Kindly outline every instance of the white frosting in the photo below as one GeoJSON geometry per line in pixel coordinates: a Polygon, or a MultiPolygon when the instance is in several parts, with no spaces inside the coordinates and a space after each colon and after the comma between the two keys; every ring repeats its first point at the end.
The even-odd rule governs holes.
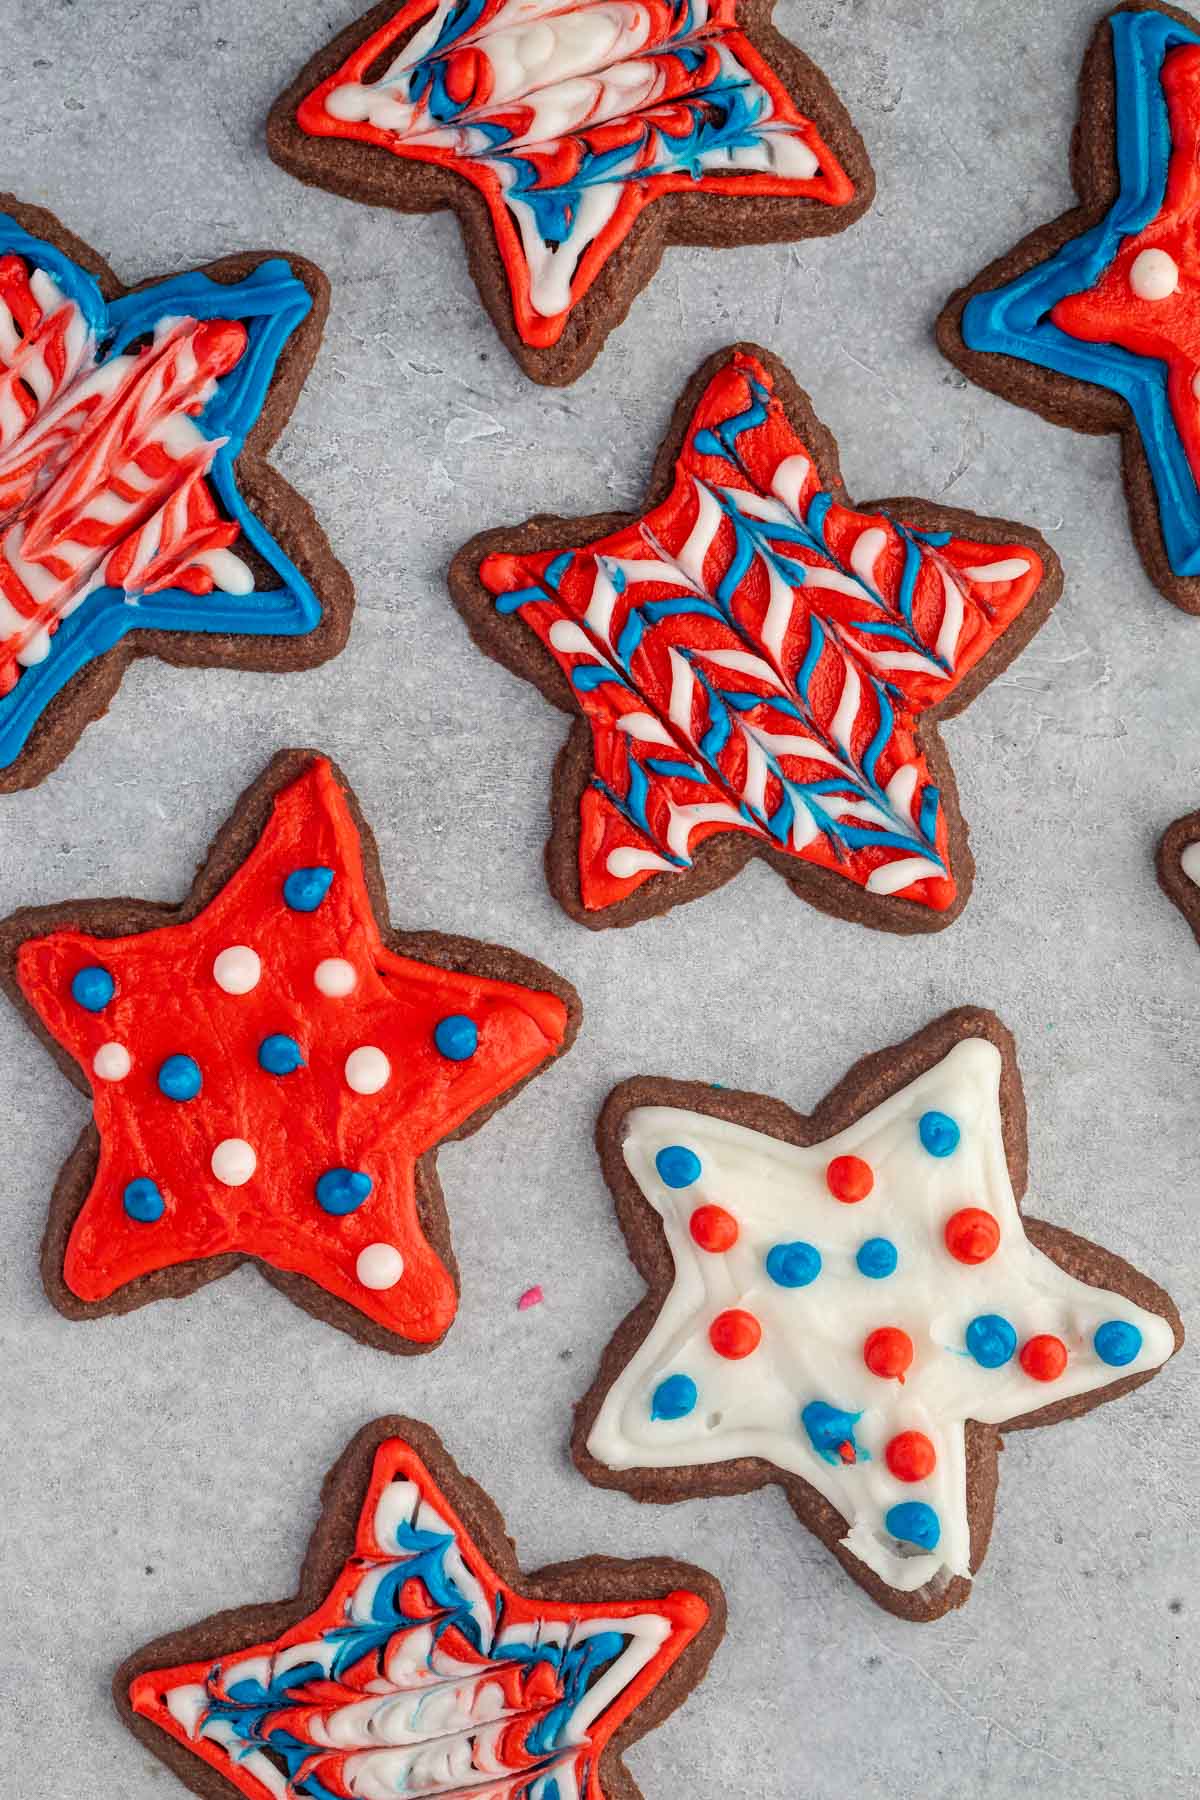
{"type": "Polygon", "coordinates": [[[245,1185],[254,1175],[257,1165],[257,1157],[253,1148],[245,1139],[232,1138],[221,1141],[214,1149],[211,1158],[212,1174],[225,1186],[238,1187],[245,1185]]]}
{"type": "Polygon", "coordinates": [[[1172,296],[1178,288],[1180,276],[1178,264],[1168,253],[1160,249],[1147,249],[1136,258],[1130,269],[1130,286],[1136,297],[1149,302],[1160,302],[1172,296]]]}
{"type": "Polygon", "coordinates": [[[243,945],[229,946],[216,956],[213,966],[213,978],[223,991],[232,995],[243,995],[252,991],[257,985],[261,977],[262,968],[260,956],[251,948],[243,945]]]}
{"type": "Polygon", "coordinates": [[[390,1244],[378,1242],[366,1246],[359,1254],[356,1264],[356,1272],[359,1282],[368,1289],[382,1291],[390,1289],[398,1283],[404,1271],[404,1260],[399,1250],[390,1244]]]}
{"type": "Polygon", "coordinates": [[[1185,876],[1196,885],[1200,886],[1200,841],[1185,846],[1180,859],[1180,865],[1185,876]]]}
{"type": "Polygon", "coordinates": [[[129,1052],[124,1045],[116,1042],[107,1042],[99,1047],[95,1054],[92,1065],[94,1074],[100,1079],[107,1082],[119,1082],[127,1077],[132,1067],[132,1060],[129,1052]]]}
{"type": "Polygon", "coordinates": [[[314,983],[319,992],[328,997],[343,998],[352,993],[357,985],[358,977],[353,964],[343,958],[327,958],[318,963],[314,971],[314,983]]]}
{"type": "Polygon", "coordinates": [[[971,1569],[965,1481],[965,1420],[999,1423],[1161,1365],[1174,1349],[1168,1322],[1122,1297],[1082,1284],[1034,1248],[1024,1234],[1005,1157],[999,1100],[1002,1059],[992,1043],[977,1038],[957,1045],[945,1059],[837,1137],[806,1150],[704,1115],[664,1107],[635,1110],[627,1117],[624,1158],[648,1201],[661,1215],[675,1264],[675,1282],[649,1335],[610,1388],[589,1438],[589,1452],[612,1469],[688,1467],[751,1455],[810,1482],[847,1520],[846,1546],[892,1587],[906,1592],[971,1569]],[[799,1415],[814,1400],[861,1416],[855,1442],[870,1458],[832,1466],[815,1452],[799,1415]],[[943,1242],[946,1220],[965,1206],[984,1208],[1000,1225],[1000,1246],[990,1259],[973,1267],[954,1260],[943,1242]],[[862,1347],[871,1330],[895,1325],[910,1336],[916,1357],[903,1385],[878,1378],[864,1364],[862,1347]],[[1017,1332],[1018,1353],[1001,1368],[983,1368],[964,1348],[968,1323],[987,1313],[1001,1315],[1017,1332]],[[762,1345],[745,1361],[724,1360],[709,1346],[708,1329],[716,1314],[741,1307],[762,1323],[762,1345]],[[882,1523],[890,1507],[904,1501],[924,1501],[939,1515],[941,1536],[932,1554],[899,1545],[882,1523]],[[884,1457],[890,1439],[909,1429],[927,1435],[937,1451],[932,1476],[914,1485],[893,1478],[884,1457]],[[771,1246],[799,1241],[820,1251],[822,1270],[808,1287],[781,1288],[765,1273],[771,1246]],[[688,1220],[703,1202],[724,1206],[739,1223],[738,1242],[725,1254],[707,1254],[692,1239],[688,1220]],[[1060,1337],[1070,1352],[1067,1369],[1053,1384],[1034,1381],[1020,1366],[1019,1347],[1042,1332],[1060,1337]],[[873,1191],[859,1204],[841,1204],[830,1194],[825,1169],[840,1154],[861,1157],[874,1171],[873,1191]],[[1094,1352],[1093,1333],[1109,1320],[1128,1321],[1142,1332],[1141,1352],[1126,1368],[1109,1367],[1094,1352]],[[676,1372],[691,1377],[699,1389],[695,1410],[675,1421],[651,1416],[658,1383],[676,1372]],[[700,1156],[701,1173],[694,1185],[672,1190],[657,1175],[656,1154],[667,1145],[684,1145],[700,1156]],[[962,1131],[954,1154],[936,1158],[922,1146],[918,1122],[927,1111],[946,1112],[962,1131]],[[875,1281],[857,1271],[855,1253],[872,1237],[887,1237],[899,1251],[892,1276],[875,1281]]]}
{"type": "Polygon", "coordinates": [[[344,1072],[347,1084],[354,1092],[364,1095],[374,1095],[385,1087],[391,1077],[391,1065],[385,1053],[376,1046],[360,1046],[350,1053],[346,1060],[344,1072]]]}

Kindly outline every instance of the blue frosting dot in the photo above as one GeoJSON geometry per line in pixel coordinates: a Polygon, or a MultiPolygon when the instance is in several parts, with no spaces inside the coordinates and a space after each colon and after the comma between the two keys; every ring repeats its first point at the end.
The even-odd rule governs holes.
{"type": "Polygon", "coordinates": [[[460,1062],[469,1060],[477,1051],[479,1038],[478,1027],[469,1016],[454,1013],[443,1018],[435,1028],[434,1040],[439,1053],[450,1061],[460,1062]]]}
{"type": "Polygon", "coordinates": [[[165,1202],[156,1184],[148,1178],[140,1177],[130,1182],[124,1190],[123,1199],[125,1212],[130,1218],[142,1223],[155,1223],[161,1218],[165,1210],[165,1202]]]}
{"type": "Polygon", "coordinates": [[[665,1185],[673,1189],[680,1189],[691,1185],[699,1178],[702,1168],[699,1156],[691,1149],[682,1145],[668,1145],[659,1150],[655,1159],[655,1165],[659,1176],[665,1185]]]}
{"type": "Polygon", "coordinates": [[[291,910],[302,913],[314,912],[326,897],[334,877],[333,869],[322,866],[295,869],[286,879],[283,890],[285,902],[291,910]]]}
{"type": "Polygon", "coordinates": [[[885,1517],[885,1524],[888,1531],[899,1540],[912,1543],[924,1550],[932,1551],[940,1540],[940,1522],[934,1509],[925,1502],[905,1501],[890,1508],[885,1517]]]}
{"type": "Polygon", "coordinates": [[[278,1076],[289,1075],[305,1065],[303,1055],[296,1040],[285,1034],[271,1034],[260,1043],[258,1054],[259,1065],[268,1073],[278,1076]]]}
{"type": "Polygon", "coordinates": [[[1017,1334],[1011,1323],[1000,1315],[989,1314],[975,1317],[967,1326],[965,1340],[968,1353],[984,1368],[998,1368],[1008,1363],[1014,1355],[1017,1345],[1017,1334]]]}
{"type": "Polygon", "coordinates": [[[766,1271],[772,1281],[783,1288],[794,1289],[806,1286],[813,1282],[821,1272],[822,1258],[816,1247],[805,1241],[773,1245],[766,1257],[766,1271]]]}
{"type": "Polygon", "coordinates": [[[1123,1367],[1135,1360],[1142,1347],[1143,1335],[1139,1328],[1125,1321],[1114,1320],[1103,1323],[1094,1334],[1093,1346],[1100,1360],[1111,1367],[1123,1367]]]}
{"type": "Polygon", "coordinates": [[[948,1115],[937,1111],[930,1111],[921,1116],[918,1128],[921,1143],[928,1153],[938,1158],[948,1157],[957,1149],[961,1136],[960,1128],[955,1120],[948,1115]]]}
{"type": "Polygon", "coordinates": [[[892,1241],[884,1237],[874,1237],[863,1242],[856,1255],[856,1265],[860,1273],[873,1280],[885,1279],[894,1273],[898,1265],[898,1249],[892,1241]]]}
{"type": "Polygon", "coordinates": [[[202,1076],[199,1066],[193,1058],[184,1054],[175,1054],[165,1060],[158,1071],[158,1085],[161,1092],[167,1097],[179,1102],[189,1101],[198,1095],[202,1086],[202,1076]]]}
{"type": "Polygon", "coordinates": [[[71,982],[71,995],[78,1004],[89,1012],[100,1012],[111,1000],[115,992],[115,983],[110,971],[99,965],[91,965],[78,971],[71,982]]]}
{"type": "Polygon", "coordinates": [[[316,1184],[317,1203],[328,1213],[340,1216],[356,1211],[366,1200],[373,1187],[372,1178],[361,1172],[339,1167],[328,1170],[320,1176],[316,1184]]]}
{"type": "Polygon", "coordinates": [[[824,1461],[836,1467],[870,1460],[869,1453],[855,1442],[855,1427],[862,1416],[862,1412],[850,1412],[820,1400],[807,1403],[801,1413],[801,1421],[816,1454],[824,1461]]]}
{"type": "Polygon", "coordinates": [[[651,1414],[653,1419],[675,1420],[685,1417],[693,1411],[697,1403],[698,1391],[695,1381],[685,1374],[674,1374],[661,1381],[656,1388],[652,1400],[651,1414]]]}

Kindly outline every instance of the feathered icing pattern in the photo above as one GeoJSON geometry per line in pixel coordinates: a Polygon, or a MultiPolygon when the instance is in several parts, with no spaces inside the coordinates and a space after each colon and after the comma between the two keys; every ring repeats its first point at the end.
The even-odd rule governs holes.
{"type": "Polygon", "coordinates": [[[415,0],[356,51],[298,110],[299,125],[312,134],[359,138],[405,157],[449,165],[484,191],[508,269],[518,330],[527,342],[548,347],[560,338],[569,314],[647,203],[659,194],[694,189],[783,194],[843,207],[854,198],[854,187],[812,122],[803,116],[736,24],[736,0],[609,0],[576,7],[549,0],[415,0]],[[419,21],[425,21],[382,74],[373,73],[381,59],[419,21]]]}
{"type": "Polygon", "coordinates": [[[94,280],[67,256],[0,213],[0,767],[15,760],[46,705],[79,669],[139,624],[169,630],[301,634],[317,625],[321,610],[311,589],[249,512],[237,491],[233,462],[262,407],[280,350],[312,306],[307,291],[282,261],[265,262],[236,285],[186,275],[107,303],[94,280]],[[282,585],[258,588],[248,563],[231,548],[242,537],[271,565],[282,585]]]}
{"type": "Polygon", "coordinates": [[[701,1627],[708,1611],[697,1595],[678,1593],[646,1603],[557,1605],[530,1600],[510,1590],[492,1571],[412,1450],[397,1438],[381,1445],[359,1523],[355,1551],[325,1604],[275,1642],[205,1663],[144,1674],[131,1687],[132,1706],[202,1757],[251,1800],[391,1800],[395,1795],[471,1796],[471,1800],[603,1800],[597,1764],[606,1741],[701,1627]]]}
{"type": "Polygon", "coordinates": [[[773,850],[830,868],[873,893],[897,895],[942,911],[955,899],[944,812],[914,731],[919,713],[945,699],[1035,594],[1044,571],[1037,553],[917,530],[887,516],[854,513],[821,487],[813,460],[791,428],[761,365],[740,352],[714,378],[696,410],[669,499],[643,519],[586,550],[486,558],[480,573],[502,613],[518,612],[557,659],[593,729],[595,778],[583,801],[579,875],[584,906],[595,911],[618,902],[647,880],[688,868],[705,838],[728,829],[750,834],[773,850]]]}

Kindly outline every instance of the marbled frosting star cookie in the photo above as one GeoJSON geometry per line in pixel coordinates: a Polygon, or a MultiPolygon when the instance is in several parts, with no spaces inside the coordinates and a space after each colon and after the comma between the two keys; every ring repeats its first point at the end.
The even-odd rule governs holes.
{"type": "Polygon", "coordinates": [[[321,270],[299,257],[246,252],[183,274],[125,289],[104,262],[47,213],[0,194],[0,792],[33,785],[67,756],[87,724],[105,711],[131,659],[152,654],[171,664],[287,671],[317,665],[339,652],[348,634],[354,594],[310,507],[264,460],[289,416],[321,342],[329,287],[321,270]]]}
{"type": "Polygon", "coordinates": [[[951,298],[937,325],[940,348],[970,379],[1064,426],[1085,432],[1122,434],[1124,481],[1135,539],[1150,578],[1168,599],[1185,611],[1200,614],[1200,21],[1178,8],[1136,0],[1101,19],[1082,66],[1079,119],[1071,145],[1071,170],[1079,204],[1056,221],[1036,230],[951,298]]]}
{"type": "Polygon", "coordinates": [[[547,868],[551,889],[572,917],[593,928],[629,925],[719,887],[755,855],[765,858],[803,899],[837,916],[900,933],[935,930],[953,921],[968,898],[974,871],[939,722],[962,710],[1025,646],[1060,594],[1063,576],[1053,550],[1030,528],[911,498],[855,505],[845,493],[834,440],[786,369],[764,350],[741,344],[712,356],[681,395],[640,513],[565,519],[546,517],[483,532],[458,552],[449,588],[479,646],[577,718],[555,771],[547,868]]]}
{"type": "Polygon", "coordinates": [[[391,930],[375,845],[344,779],[328,760],[311,751],[283,751],[241,799],[179,908],[127,900],[69,902],[18,912],[0,925],[0,982],[74,1083],[91,1094],[94,1117],[58,1179],[43,1248],[42,1273],[49,1299],[71,1319],[126,1311],[160,1297],[187,1294],[252,1257],[268,1280],[309,1311],[375,1346],[397,1352],[428,1350],[441,1339],[457,1312],[457,1276],[435,1163],[438,1144],[471,1131],[573,1042],[581,1010],[573,988],[541,965],[512,952],[435,932],[391,930]]]}
{"type": "Polygon", "coordinates": [[[398,10],[386,0],[313,59],[273,107],[266,135],[272,156],[301,179],[362,200],[414,213],[452,207],[461,221],[472,272],[497,329],[526,373],[536,381],[564,385],[582,374],[655,271],[666,243],[729,245],[797,239],[843,231],[871,204],[875,182],[863,145],[826,79],[805,55],[771,28],[772,0],[415,0],[398,10]]]}
{"type": "Polygon", "coordinates": [[[325,1481],[322,1516],[306,1557],[296,1600],[236,1609],[150,1644],[123,1664],[113,1683],[118,1711],[142,1743],[206,1800],[394,1800],[640,1800],[640,1791],[621,1760],[623,1751],[676,1708],[701,1679],[724,1630],[725,1598],[712,1575],[672,1559],[583,1558],[524,1575],[498,1510],[480,1488],[461,1474],[432,1429],[403,1418],[385,1418],[362,1430],[325,1481]]]}
{"type": "Polygon", "coordinates": [[[574,1458],[591,1481],[652,1501],[735,1494],[776,1481],[799,1516],[878,1603],[901,1617],[928,1621],[965,1602],[990,1540],[1002,1433],[1076,1416],[1149,1380],[1183,1342],[1178,1312],[1163,1290],[1106,1250],[1020,1212],[1026,1177],[1024,1106],[1012,1039],[993,1014],[965,1009],[938,1020],[907,1042],[861,1061],[810,1117],[776,1101],[695,1084],[638,1077],[614,1090],[599,1121],[599,1146],[630,1251],[650,1290],[607,1347],[596,1382],[577,1410],[574,1458]]]}

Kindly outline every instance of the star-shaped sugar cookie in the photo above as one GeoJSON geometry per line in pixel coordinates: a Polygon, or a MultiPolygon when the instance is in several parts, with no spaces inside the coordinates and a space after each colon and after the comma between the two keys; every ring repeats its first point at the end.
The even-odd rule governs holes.
{"type": "Polygon", "coordinates": [[[274,159],[306,182],[409,213],[453,207],[462,222],[472,273],[499,332],[531,379],[561,385],[583,373],[655,269],[667,242],[720,245],[796,239],[839,232],[858,219],[873,198],[874,178],[859,136],[820,70],[770,26],[771,0],[412,0],[400,8],[382,3],[316,56],[275,104],[266,135],[274,159]]]}
{"type": "Polygon", "coordinates": [[[104,262],[45,212],[0,194],[0,792],[36,783],[68,753],[88,722],[105,711],[130,660],[151,653],[170,663],[288,670],[313,666],[340,651],[349,629],[354,593],[310,508],[264,460],[290,413],[319,346],[329,290],[323,272],[301,258],[246,254],[125,290],[104,262]]]}
{"type": "Polygon", "coordinates": [[[944,353],[971,379],[1060,423],[1086,432],[1119,432],[1123,435],[1124,477],[1134,534],[1150,577],[1169,600],[1188,612],[1200,612],[1200,25],[1179,8],[1138,2],[1102,18],[1084,63],[1079,121],[1072,149],[1072,172],[1080,204],[1054,223],[1038,229],[951,298],[938,324],[938,338],[944,353]]]}
{"type": "Polygon", "coordinates": [[[765,351],[741,344],[710,358],[681,397],[643,509],[635,515],[562,520],[544,517],[483,532],[459,551],[450,571],[450,590],[480,646],[579,718],[556,770],[548,873],[553,892],[574,918],[594,928],[628,925],[712,890],[760,855],[806,900],[837,915],[901,933],[939,929],[959,914],[974,874],[939,722],[964,708],[1031,638],[1062,590],[1059,563],[1036,531],[910,498],[855,507],[845,492],[833,439],[787,371],[765,351]]]}
{"type": "Polygon", "coordinates": [[[1011,1039],[991,1014],[963,1011],[935,1023],[908,1043],[861,1063],[809,1119],[773,1101],[674,1082],[635,1079],[615,1091],[602,1118],[600,1140],[623,1226],[651,1294],[618,1331],[576,1421],[575,1456],[589,1479],[651,1500],[734,1492],[777,1480],[800,1516],[878,1602],[903,1617],[930,1619],[965,1601],[990,1536],[1000,1432],[1075,1415],[1148,1379],[1173,1353],[1183,1335],[1170,1298],[1114,1256],[1060,1229],[1020,1216],[1025,1170],[1023,1106],[1011,1039]]]}
{"type": "Polygon", "coordinates": [[[671,1559],[582,1559],[523,1576],[501,1517],[481,1489],[461,1475],[432,1431],[407,1419],[383,1419],[360,1433],[325,1483],[323,1516],[306,1557],[298,1600],[228,1612],[148,1646],[122,1665],[113,1685],[119,1711],[140,1740],[197,1791],[262,1800],[383,1800],[387,1796],[483,1800],[641,1800],[620,1754],[672,1710],[700,1680],[724,1628],[724,1596],[712,1576],[671,1559]]]}
{"type": "Polygon", "coordinates": [[[434,933],[390,932],[375,847],[341,775],[315,752],[283,752],[238,805],[184,904],[176,910],[129,901],[65,903],[15,914],[0,927],[0,973],[12,997],[76,1083],[91,1092],[94,1117],[59,1180],[44,1248],[43,1273],[50,1299],[71,1317],[126,1310],[162,1295],[187,1292],[253,1256],[269,1279],[301,1304],[367,1341],[391,1350],[425,1350],[440,1340],[457,1311],[456,1274],[434,1161],[437,1144],[474,1128],[572,1041],[580,1012],[573,989],[540,965],[513,953],[434,933]]]}

